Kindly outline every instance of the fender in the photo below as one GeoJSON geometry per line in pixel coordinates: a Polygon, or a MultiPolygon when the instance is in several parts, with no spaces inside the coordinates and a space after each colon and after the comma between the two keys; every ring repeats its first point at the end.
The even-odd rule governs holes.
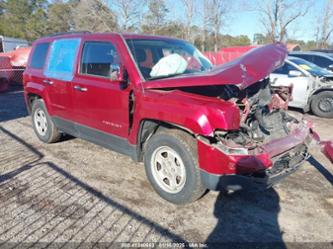
{"type": "Polygon", "coordinates": [[[144,95],[140,96],[136,99],[136,110],[134,113],[134,121],[132,130],[129,139],[131,143],[137,143],[137,136],[134,134],[138,134],[142,120],[157,120],[160,122],[179,127],[195,135],[212,136],[215,130],[238,130],[240,123],[240,111],[235,103],[208,97],[187,93],[177,90],[168,91],[152,90],[146,90],[144,95]]]}

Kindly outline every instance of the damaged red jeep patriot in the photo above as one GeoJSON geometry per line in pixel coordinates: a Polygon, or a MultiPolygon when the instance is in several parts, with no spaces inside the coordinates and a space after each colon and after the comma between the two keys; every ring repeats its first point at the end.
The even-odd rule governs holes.
{"type": "Polygon", "coordinates": [[[33,127],[39,139],[47,144],[58,141],[63,133],[82,138],[132,157],[137,162],[143,161],[148,179],[160,196],[173,203],[187,203],[200,198],[207,189],[216,190],[235,190],[257,186],[269,187],[297,169],[308,156],[307,145],[311,139],[311,127],[306,121],[295,119],[282,109],[272,105],[273,90],[270,86],[268,75],[283,64],[287,53],[285,46],[278,43],[260,47],[227,64],[215,68],[193,45],[181,40],[156,36],[111,33],[95,34],[87,32],[61,34],[45,37],[35,41],[24,76],[24,90],[27,107],[31,114],[33,127]]]}

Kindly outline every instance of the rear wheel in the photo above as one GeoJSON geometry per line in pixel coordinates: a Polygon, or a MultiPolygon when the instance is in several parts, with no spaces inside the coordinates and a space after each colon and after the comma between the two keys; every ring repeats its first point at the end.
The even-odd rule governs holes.
{"type": "Polygon", "coordinates": [[[45,143],[52,143],[56,142],[60,140],[61,135],[59,131],[56,127],[48,114],[48,113],[43,100],[42,99],[38,99],[33,102],[32,107],[32,121],[34,130],[39,139],[45,143]]]}
{"type": "Polygon", "coordinates": [[[183,204],[195,201],[202,196],[205,190],[201,181],[197,158],[196,141],[188,134],[182,131],[173,129],[171,130],[164,129],[157,133],[146,143],[144,160],[146,173],[149,180],[156,192],[163,198],[175,204],[183,204]]]}
{"type": "Polygon", "coordinates": [[[320,117],[331,118],[333,118],[333,91],[323,91],[325,92],[321,92],[314,96],[312,101],[311,102],[311,109],[314,114],[320,117]]]}

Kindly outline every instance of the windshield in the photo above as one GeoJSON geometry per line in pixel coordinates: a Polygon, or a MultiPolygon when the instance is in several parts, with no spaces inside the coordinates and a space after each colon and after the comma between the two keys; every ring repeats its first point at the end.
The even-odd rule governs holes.
{"type": "Polygon", "coordinates": [[[329,71],[314,64],[306,60],[299,58],[289,58],[289,60],[301,67],[303,69],[307,71],[311,74],[315,76],[320,76],[330,75],[333,74],[329,71]]]}
{"type": "Polygon", "coordinates": [[[212,65],[208,59],[201,54],[201,52],[192,45],[184,41],[178,40],[164,39],[126,39],[127,43],[130,49],[138,67],[141,73],[146,80],[152,80],[154,79],[171,77],[177,75],[189,74],[208,70],[212,68],[212,65]]]}

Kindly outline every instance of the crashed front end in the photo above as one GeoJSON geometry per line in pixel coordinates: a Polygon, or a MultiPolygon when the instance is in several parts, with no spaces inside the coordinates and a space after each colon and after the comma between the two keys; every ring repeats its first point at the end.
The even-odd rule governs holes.
{"type": "Polygon", "coordinates": [[[239,107],[240,113],[240,125],[238,130],[222,130],[216,129],[212,136],[198,136],[199,164],[202,170],[201,176],[204,183],[209,189],[217,190],[223,188],[234,190],[261,186],[268,187],[279,181],[299,168],[299,167],[308,157],[307,147],[311,141],[311,125],[304,120],[299,120],[288,114],[284,108],[283,102],[276,102],[275,99],[280,98],[285,101],[289,98],[284,90],[280,90],[272,89],[267,78],[242,90],[230,85],[222,87],[219,97],[223,101],[233,102],[239,107]]]}
{"type": "MultiPolygon", "coordinates": [[[[235,190],[257,186],[269,187],[294,171],[308,158],[307,148],[312,139],[312,133],[311,124],[304,120],[298,120],[286,112],[292,89],[288,87],[274,87],[270,85],[268,75],[283,64],[287,55],[286,47],[280,43],[275,43],[257,48],[230,62],[214,68],[210,71],[195,75],[186,75],[158,81],[147,82],[143,85],[144,89],[150,89],[169,92],[168,98],[172,98],[172,103],[179,106],[176,110],[180,109],[181,104],[192,110],[192,115],[187,112],[183,112],[184,117],[176,121],[181,121],[184,126],[196,134],[198,148],[198,161],[201,172],[201,178],[207,188],[214,190],[225,188],[235,190]],[[187,126],[193,118],[197,117],[197,126],[193,126],[194,130],[187,126]],[[181,97],[182,104],[178,102],[181,97]],[[186,93],[181,95],[179,91],[186,93]]],[[[171,103],[164,98],[164,103],[171,103]]]]}

